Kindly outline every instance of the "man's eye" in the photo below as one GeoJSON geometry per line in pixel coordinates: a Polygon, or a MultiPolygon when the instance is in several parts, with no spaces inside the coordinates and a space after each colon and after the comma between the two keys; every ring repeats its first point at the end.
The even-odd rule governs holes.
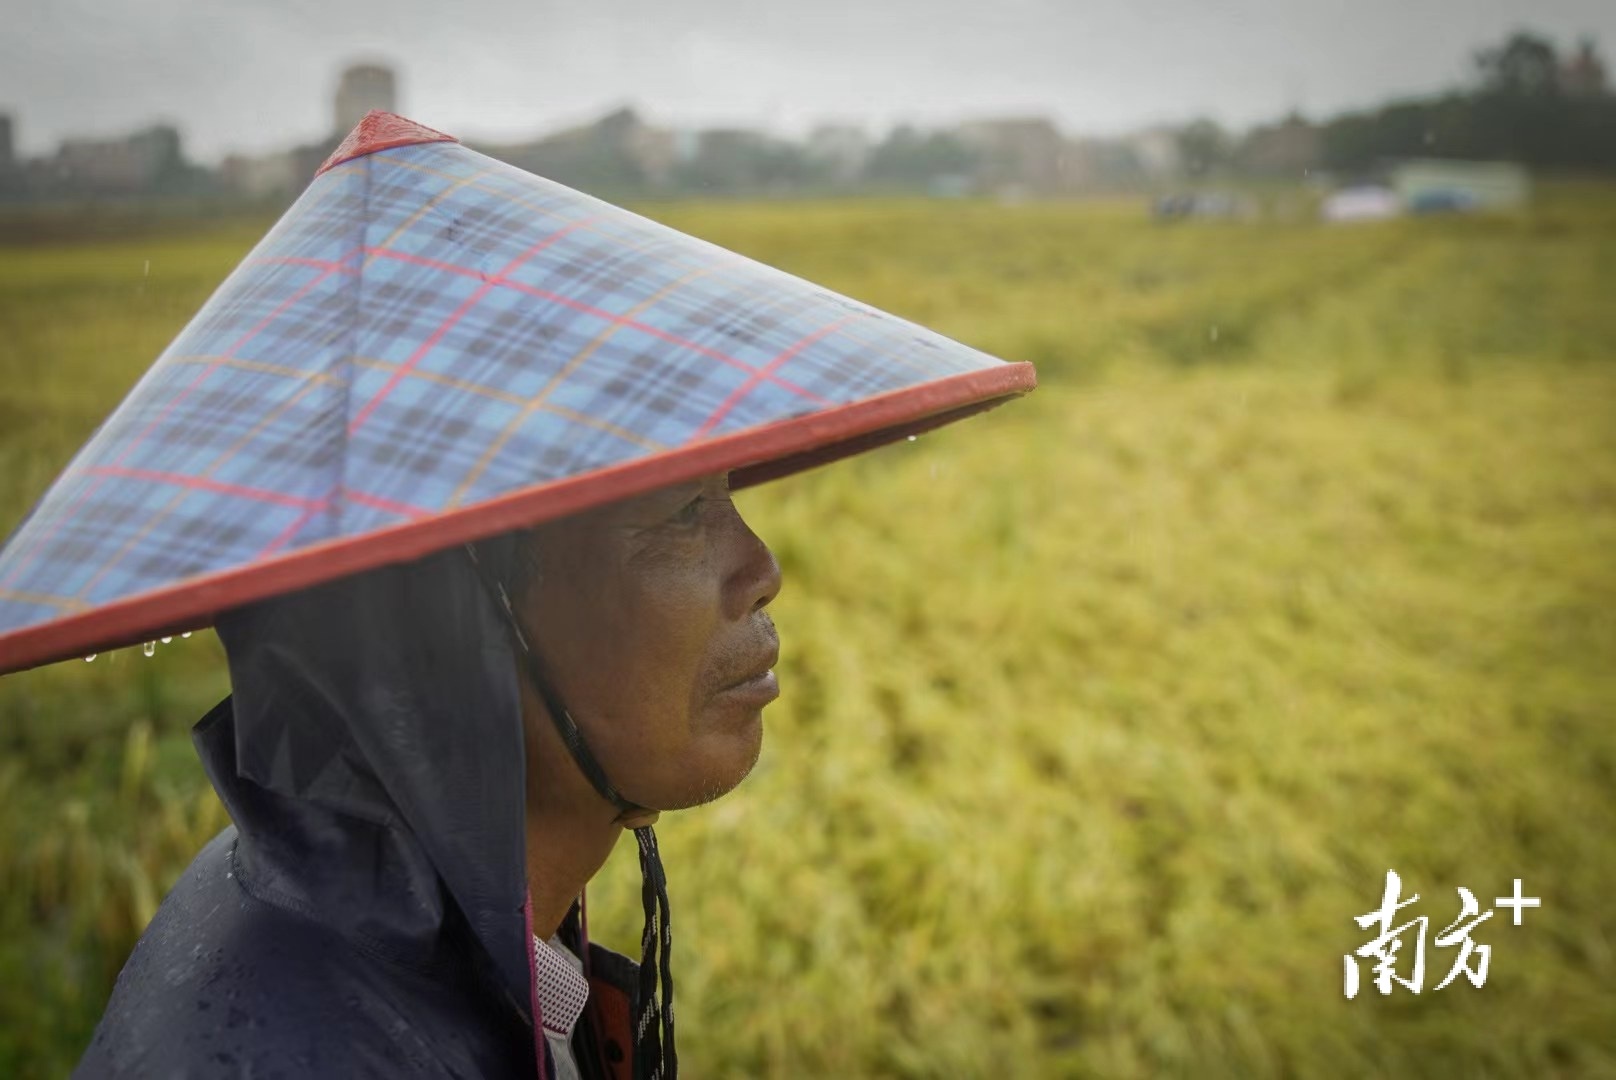
{"type": "Polygon", "coordinates": [[[684,505],[674,516],[674,520],[681,523],[693,523],[698,519],[704,500],[704,496],[698,496],[690,502],[684,505]]]}

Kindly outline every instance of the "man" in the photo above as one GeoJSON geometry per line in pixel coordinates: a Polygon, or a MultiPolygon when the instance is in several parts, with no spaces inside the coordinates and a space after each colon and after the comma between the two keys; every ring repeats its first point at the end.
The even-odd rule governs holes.
{"type": "Polygon", "coordinates": [[[0,550],[0,673],[215,624],[228,654],[232,695],[195,728],[205,767],[235,821],[176,884],[125,969],[79,1075],[590,1075],[670,1077],[676,1074],[667,890],[651,824],[659,811],[701,803],[733,788],[756,762],[777,645],[766,609],[779,587],[779,566],[736,514],[727,493],[947,424],[1032,390],[1034,372],[487,157],[400,116],[370,113],[99,429],[0,550]],[[589,944],[580,894],[624,827],[636,831],[646,924],[638,966],[589,944]]]}
{"type": "Polygon", "coordinates": [[[624,829],[649,825],[661,810],[694,806],[722,795],[744,779],[760,753],[762,708],[776,696],[777,637],[766,609],[782,585],[778,562],[735,510],[723,473],[607,505],[484,545],[477,558],[508,592],[517,623],[552,684],[543,690],[525,677],[498,604],[484,590],[464,548],[253,606],[220,620],[235,694],[197,726],[202,759],[236,824],[210,844],[181,879],[130,958],[78,1076],[534,1076],[537,1057],[521,1005],[502,987],[483,926],[504,916],[495,897],[528,891],[539,966],[539,1005],[556,1075],[633,1075],[634,1044],[626,1022],[636,974],[627,960],[577,941],[576,917],[565,936],[590,953],[591,980],[569,971],[558,932],[624,829]],[[600,795],[566,749],[544,699],[557,693],[606,776],[645,810],[623,811],[600,795]]]}

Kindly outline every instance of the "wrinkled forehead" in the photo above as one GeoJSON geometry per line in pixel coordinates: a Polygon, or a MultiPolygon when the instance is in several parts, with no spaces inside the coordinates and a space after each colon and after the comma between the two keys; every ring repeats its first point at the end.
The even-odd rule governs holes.
{"type": "MultiPolygon", "coordinates": [[[[653,513],[675,509],[699,495],[727,493],[729,472],[725,470],[665,485],[644,493],[615,500],[574,516],[578,520],[589,518],[612,519],[634,517],[646,512],[653,513]]],[[[572,519],[557,519],[557,525],[572,519]]]]}
{"type": "Polygon", "coordinates": [[[727,494],[729,471],[723,470],[662,486],[650,491],[616,500],[479,542],[476,546],[498,578],[520,590],[533,579],[546,547],[553,551],[568,544],[587,543],[615,526],[639,523],[650,525],[666,518],[699,496],[727,494]]]}

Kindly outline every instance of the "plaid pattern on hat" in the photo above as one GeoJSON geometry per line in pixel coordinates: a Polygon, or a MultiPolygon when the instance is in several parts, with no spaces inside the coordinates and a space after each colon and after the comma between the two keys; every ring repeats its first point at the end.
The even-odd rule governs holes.
{"type": "Polygon", "coordinates": [[[23,630],[337,540],[349,539],[477,506],[486,501],[967,373],[1026,367],[1022,386],[974,394],[975,401],[1030,389],[1030,367],[1009,365],[901,319],[444,140],[396,146],[331,164],[220,287],[79,454],[0,553],[0,671],[14,665],[3,651],[23,630]]]}

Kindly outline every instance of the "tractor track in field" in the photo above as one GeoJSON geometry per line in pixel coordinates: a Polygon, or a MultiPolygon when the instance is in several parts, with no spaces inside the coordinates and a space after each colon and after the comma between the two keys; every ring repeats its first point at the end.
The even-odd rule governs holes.
{"type": "Polygon", "coordinates": [[[1426,239],[1405,229],[1368,254],[1325,269],[1301,281],[1291,281],[1242,299],[1237,313],[1214,304],[1197,304],[1191,311],[1143,319],[1137,327],[1148,342],[1176,364],[1186,366],[1209,361],[1223,363],[1240,362],[1249,356],[1265,330],[1279,316],[1294,317],[1339,294],[1361,289],[1379,277],[1404,265],[1409,255],[1428,244],[1426,239]],[[1208,341],[1208,327],[1218,328],[1218,338],[1208,341]]]}

